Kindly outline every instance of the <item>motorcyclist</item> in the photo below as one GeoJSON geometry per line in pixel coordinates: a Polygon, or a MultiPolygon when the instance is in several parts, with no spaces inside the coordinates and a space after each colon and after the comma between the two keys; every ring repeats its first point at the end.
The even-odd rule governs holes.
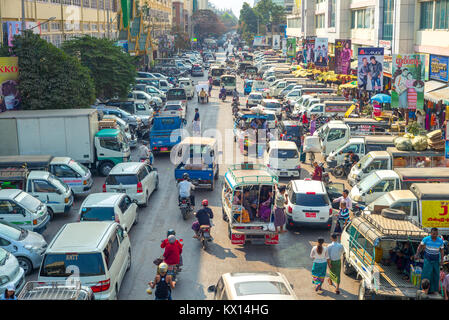
{"type": "MultiPolygon", "coordinates": [[[[166,248],[169,243],[168,237],[171,235],[176,236],[176,233],[174,229],[169,229],[167,232],[167,238],[163,240],[162,241],[160,246],[162,249],[166,248]]],[[[179,247],[182,254],[182,252],[183,245],[182,242],[183,240],[181,239],[177,240],[176,238],[175,243],[179,247]]],[[[179,265],[181,266],[183,265],[182,256],[180,253],[180,260],[179,265]]],[[[180,269],[179,270],[180,272],[180,269]]]]}
{"type": "Polygon", "coordinates": [[[189,174],[184,172],[183,177],[184,180],[179,183],[178,186],[179,196],[179,200],[182,198],[190,198],[191,205],[194,207],[195,205],[195,198],[193,194],[191,194],[191,190],[195,189],[194,185],[189,181],[189,174]]]}
{"type": "Polygon", "coordinates": [[[352,151],[350,150],[345,156],[345,163],[346,163],[352,167],[352,166],[358,162],[359,162],[359,156],[352,151]]]}
{"type": "Polygon", "coordinates": [[[180,264],[180,258],[182,251],[182,246],[176,243],[176,238],[173,234],[167,237],[168,241],[168,242],[165,248],[163,256],[163,262],[164,262],[170,266],[175,266],[180,264]]]}
{"type": "Polygon", "coordinates": [[[222,86],[222,88],[220,90],[220,97],[225,97],[226,99],[226,90],[224,86],[222,86]]]}
{"type": "Polygon", "coordinates": [[[202,204],[203,208],[199,210],[195,213],[195,215],[197,219],[197,223],[198,229],[194,230],[195,234],[194,238],[198,238],[199,237],[199,227],[203,225],[208,225],[211,229],[211,223],[210,219],[214,218],[213,217],[213,212],[208,206],[208,201],[209,200],[206,199],[202,200],[202,204]]]}
{"type": "Polygon", "coordinates": [[[233,100],[236,100],[238,103],[239,99],[239,94],[236,88],[235,88],[232,93],[233,95],[233,100]]]}
{"type": "Polygon", "coordinates": [[[150,287],[154,289],[156,286],[155,297],[156,300],[172,300],[171,294],[171,290],[175,288],[176,282],[172,280],[172,276],[167,274],[168,269],[168,265],[165,263],[161,263],[158,267],[158,271],[154,281],[151,281],[148,283],[150,287]]]}
{"type": "Polygon", "coordinates": [[[149,142],[147,141],[143,141],[142,145],[139,148],[139,161],[144,161],[148,160],[150,165],[152,165],[154,160],[154,158],[153,154],[149,148],[148,149],[149,142]]]}

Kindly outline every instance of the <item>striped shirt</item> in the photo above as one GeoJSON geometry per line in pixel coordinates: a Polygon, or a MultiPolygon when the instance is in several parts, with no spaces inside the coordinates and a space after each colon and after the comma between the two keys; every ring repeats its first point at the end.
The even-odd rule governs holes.
{"type": "Polygon", "coordinates": [[[444,243],[441,237],[437,237],[435,241],[432,240],[431,236],[426,236],[428,237],[423,238],[421,242],[421,245],[425,245],[424,258],[428,260],[439,260],[440,250],[444,247],[444,243]]]}
{"type": "Polygon", "coordinates": [[[339,214],[338,220],[339,218],[339,220],[343,220],[345,221],[349,219],[349,212],[348,208],[344,208],[346,209],[340,209],[339,214]]]}

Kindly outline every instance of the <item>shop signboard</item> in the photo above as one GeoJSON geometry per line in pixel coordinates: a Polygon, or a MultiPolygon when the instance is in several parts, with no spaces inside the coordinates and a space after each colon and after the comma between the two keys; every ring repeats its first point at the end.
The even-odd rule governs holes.
{"type": "Polygon", "coordinates": [[[288,39],[284,38],[282,40],[282,55],[285,57],[287,54],[287,40],[288,39]]]}
{"type": "Polygon", "coordinates": [[[295,57],[296,55],[296,38],[287,38],[287,56],[291,58],[295,57]]]}
{"type": "Polygon", "coordinates": [[[430,57],[430,63],[429,78],[435,80],[439,81],[448,82],[448,75],[449,57],[445,56],[435,55],[431,54],[430,57]]]}
{"type": "Polygon", "coordinates": [[[0,57],[0,112],[11,110],[16,110],[20,108],[20,100],[18,88],[19,69],[18,64],[18,57],[0,57]]]}
{"type": "Polygon", "coordinates": [[[433,200],[426,200],[422,202],[422,226],[425,228],[432,228],[434,227],[439,228],[449,228],[449,201],[433,200]]]}
{"type": "Polygon", "coordinates": [[[351,47],[351,40],[342,39],[339,39],[335,40],[335,73],[339,74],[343,74],[347,75],[350,74],[351,56],[352,56],[351,47]]]}
{"type": "Polygon", "coordinates": [[[425,56],[418,54],[393,54],[392,69],[392,74],[391,106],[394,108],[399,108],[415,110],[416,109],[423,109],[424,103],[424,80],[423,80],[425,73],[425,56]]]}
{"type": "Polygon", "coordinates": [[[383,85],[383,70],[384,48],[374,47],[376,48],[358,48],[358,63],[357,76],[358,86],[359,90],[368,91],[373,91],[378,92],[382,91],[383,85]]]}

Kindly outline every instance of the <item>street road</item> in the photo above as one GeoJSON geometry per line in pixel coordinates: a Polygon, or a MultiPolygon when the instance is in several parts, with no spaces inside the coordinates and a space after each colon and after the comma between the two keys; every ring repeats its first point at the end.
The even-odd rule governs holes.
{"type": "MultiPolygon", "coordinates": [[[[315,293],[311,275],[312,262],[309,256],[311,249],[319,236],[323,236],[328,243],[329,230],[302,228],[280,235],[280,244],[272,246],[260,245],[235,246],[230,243],[227,234],[227,223],[222,220],[221,191],[223,176],[227,168],[226,164],[220,164],[220,176],[214,191],[195,191],[197,210],[203,198],[207,198],[214,214],[212,234],[215,239],[206,252],[202,249],[198,240],[192,238],[191,224],[195,220],[192,215],[184,222],[177,205],[177,185],[174,178],[174,167],[168,155],[156,155],[155,162],[159,175],[159,190],[152,194],[148,208],[139,208],[139,223],[133,227],[129,234],[132,245],[132,266],[126,275],[119,293],[119,299],[154,299],[153,295],[149,296],[146,292],[148,282],[153,279],[156,273],[156,266],[151,262],[161,255],[160,243],[166,236],[167,230],[171,228],[176,230],[178,238],[183,239],[184,246],[183,257],[184,264],[182,272],[178,276],[178,283],[172,295],[175,300],[188,299],[197,300],[212,299],[214,295],[206,290],[208,286],[216,283],[221,274],[229,272],[268,271],[277,271],[285,274],[300,299],[355,299],[359,282],[342,274],[341,294],[336,296],[334,287],[330,287],[326,280],[323,293],[315,293]]],[[[231,129],[233,125],[231,107],[232,97],[228,96],[225,102],[218,101],[218,87],[214,87],[209,104],[197,104],[196,96],[189,102],[189,108],[187,116],[188,128],[190,133],[195,106],[199,108],[203,132],[208,129],[219,129],[224,138],[225,129],[231,129]]],[[[56,216],[43,235],[49,243],[59,229],[66,223],[76,221],[79,208],[84,198],[78,198],[69,214],[56,216]]],[[[102,192],[103,177],[95,177],[92,192],[102,192]]],[[[230,139],[223,139],[223,146],[219,147],[225,153],[235,143],[230,139]]],[[[238,77],[237,88],[241,94],[241,104],[245,103],[247,98],[243,98],[243,81],[238,77]]],[[[226,54],[222,51],[217,54],[217,60],[224,60],[226,54]]],[[[38,273],[37,269],[27,280],[36,280],[38,273]]],[[[195,81],[207,80],[207,73],[203,78],[194,77],[195,81]]],[[[136,151],[130,160],[137,160],[136,151]]],[[[303,170],[302,178],[308,175],[307,171],[303,170]]],[[[310,171],[310,166],[305,166],[310,171]]]]}

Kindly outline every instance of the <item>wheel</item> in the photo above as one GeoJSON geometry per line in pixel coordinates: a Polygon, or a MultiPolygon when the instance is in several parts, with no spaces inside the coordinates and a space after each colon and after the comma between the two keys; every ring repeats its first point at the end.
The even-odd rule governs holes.
{"type": "Polygon", "coordinates": [[[210,189],[210,191],[213,191],[215,187],[215,182],[213,178],[212,183],[210,189]]]}
{"type": "Polygon", "coordinates": [[[18,262],[20,267],[22,267],[25,273],[25,275],[28,275],[32,273],[33,267],[31,262],[28,258],[22,257],[17,257],[18,262]]]}
{"type": "Polygon", "coordinates": [[[343,273],[348,276],[349,276],[353,275],[355,270],[353,268],[346,259],[347,258],[343,257],[343,273]]]}
{"type": "Polygon", "coordinates": [[[229,222],[228,225],[228,237],[231,241],[232,239],[232,234],[229,222]]]}
{"type": "Polygon", "coordinates": [[[54,218],[54,214],[53,210],[49,207],[47,207],[47,211],[50,217],[50,220],[53,220],[54,218]]]}
{"type": "Polygon", "coordinates": [[[358,300],[370,300],[375,298],[374,294],[371,293],[371,290],[367,290],[366,285],[364,280],[361,280],[360,282],[358,294],[358,300]]]}
{"type": "Polygon", "coordinates": [[[332,173],[333,173],[334,177],[338,178],[343,176],[344,174],[344,169],[340,166],[334,169],[332,173]]]}
{"type": "Polygon", "coordinates": [[[293,228],[294,227],[290,225],[288,221],[287,221],[286,225],[286,229],[288,230],[292,230],[293,228]]]}
{"type": "Polygon", "coordinates": [[[202,246],[204,250],[207,250],[208,244],[208,242],[203,236],[202,241],[202,246]]]}
{"type": "Polygon", "coordinates": [[[134,221],[133,224],[134,225],[138,224],[139,220],[139,213],[140,212],[136,211],[136,216],[134,221]]]}
{"type": "Polygon", "coordinates": [[[157,178],[155,187],[154,191],[157,191],[159,186],[159,179],[157,178]]]}
{"type": "Polygon", "coordinates": [[[104,162],[100,165],[99,170],[100,175],[104,176],[105,177],[107,176],[114,166],[111,162],[104,162]]]}
{"type": "Polygon", "coordinates": [[[228,218],[223,208],[222,209],[222,217],[225,222],[229,221],[228,220],[228,218]]]}
{"type": "Polygon", "coordinates": [[[219,176],[219,167],[217,164],[217,170],[214,176],[214,179],[217,180],[219,176]]]}
{"type": "Polygon", "coordinates": [[[148,192],[146,192],[146,196],[145,203],[141,206],[146,207],[147,207],[149,202],[149,197],[148,192]]]}
{"type": "Polygon", "coordinates": [[[184,221],[185,219],[186,221],[187,215],[187,210],[184,208],[181,209],[181,213],[184,221]]]}
{"type": "Polygon", "coordinates": [[[129,248],[129,256],[128,254],[129,258],[128,265],[126,270],[129,271],[131,267],[131,251],[129,248]]]}

